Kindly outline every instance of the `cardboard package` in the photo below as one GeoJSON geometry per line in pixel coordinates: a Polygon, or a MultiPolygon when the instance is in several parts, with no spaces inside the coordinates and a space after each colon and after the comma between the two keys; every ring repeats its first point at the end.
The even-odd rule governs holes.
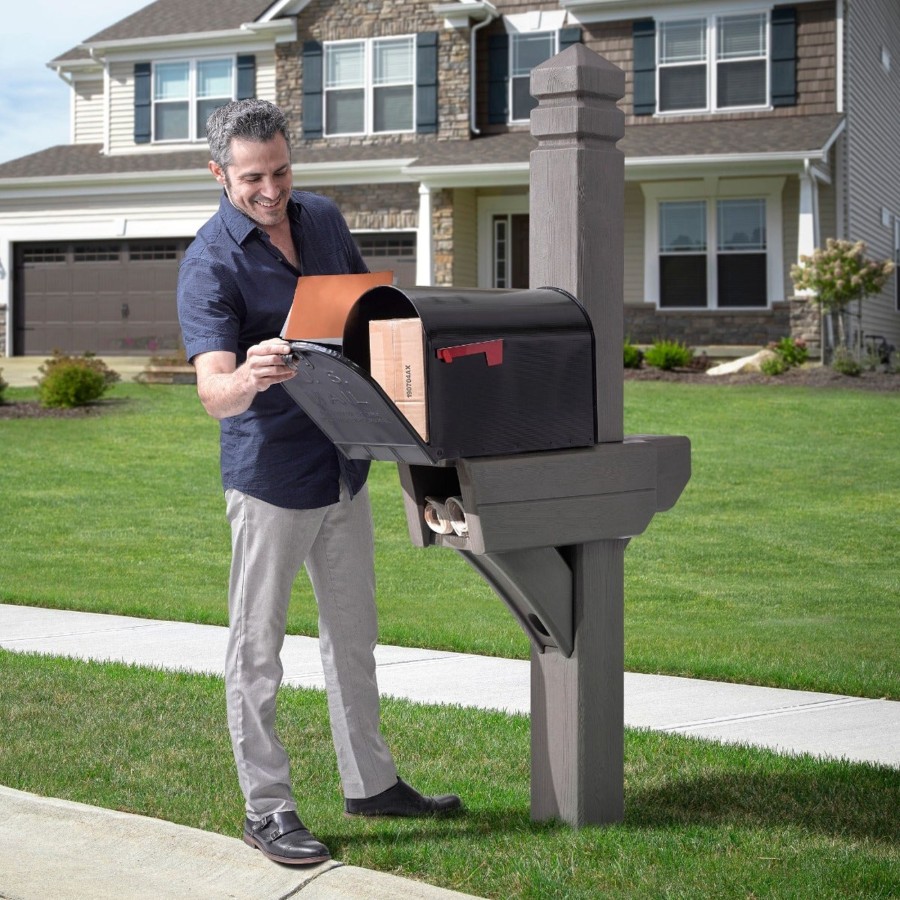
{"type": "Polygon", "coordinates": [[[369,326],[370,352],[370,374],[425,441],[428,441],[427,414],[424,361],[424,330],[420,319],[416,318],[373,320],[369,326]]]}
{"type": "Polygon", "coordinates": [[[299,340],[341,344],[346,320],[350,310],[362,294],[372,287],[393,283],[393,271],[386,270],[373,273],[301,276],[298,280],[291,309],[282,330],[281,337],[286,340],[299,340]]]}

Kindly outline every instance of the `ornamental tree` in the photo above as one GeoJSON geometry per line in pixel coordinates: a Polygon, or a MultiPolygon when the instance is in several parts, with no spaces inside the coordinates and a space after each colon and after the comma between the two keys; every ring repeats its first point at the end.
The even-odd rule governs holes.
{"type": "Polygon", "coordinates": [[[830,312],[841,312],[852,302],[880,292],[894,268],[894,264],[889,260],[876,261],[865,256],[866,246],[862,241],[853,242],[828,238],[825,249],[816,249],[811,256],[800,256],[800,264],[791,267],[791,277],[796,291],[811,292],[812,300],[830,312]]]}

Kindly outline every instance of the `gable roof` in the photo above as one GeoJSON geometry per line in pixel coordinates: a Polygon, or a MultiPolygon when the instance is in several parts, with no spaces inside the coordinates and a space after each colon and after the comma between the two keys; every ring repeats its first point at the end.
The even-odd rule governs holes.
{"type": "Polygon", "coordinates": [[[88,38],[80,44],[52,60],[50,64],[84,57],[88,55],[83,45],[111,41],[126,41],[135,39],[238,29],[244,23],[255,21],[265,13],[272,4],[270,0],[157,0],[88,38]]]}

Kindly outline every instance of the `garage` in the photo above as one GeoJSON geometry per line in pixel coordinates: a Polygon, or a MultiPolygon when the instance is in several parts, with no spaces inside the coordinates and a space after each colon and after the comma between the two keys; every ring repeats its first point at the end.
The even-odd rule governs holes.
{"type": "Polygon", "coordinates": [[[179,263],[192,238],[171,239],[20,243],[14,249],[13,355],[50,355],[55,350],[76,354],[91,352],[100,355],[142,355],[172,352],[181,346],[176,304],[176,288],[179,263]]]}
{"type": "MultiPolygon", "coordinates": [[[[51,355],[56,349],[70,354],[90,353],[119,356],[168,354],[182,347],[176,305],[176,289],[179,263],[192,238],[170,239],[18,243],[14,250],[13,355],[51,355]]],[[[407,287],[416,283],[415,232],[383,232],[355,235],[370,270],[394,270],[396,283],[407,287]]]]}

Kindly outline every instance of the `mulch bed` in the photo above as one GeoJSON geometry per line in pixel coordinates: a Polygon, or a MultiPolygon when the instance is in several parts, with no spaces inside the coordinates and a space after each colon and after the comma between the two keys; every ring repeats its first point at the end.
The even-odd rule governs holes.
{"type": "MultiPolygon", "coordinates": [[[[815,388],[836,388],[883,392],[900,392],[900,373],[864,372],[855,377],[843,375],[828,367],[815,366],[793,368],[779,376],[767,376],[761,373],[746,373],[718,376],[708,376],[704,371],[681,369],[665,371],[649,367],[623,370],[625,381],[651,381],[736,387],[748,385],[785,386],[799,386],[815,388]]],[[[0,403],[0,419],[47,418],[84,418],[99,415],[117,401],[107,400],[83,407],[68,409],[44,409],[36,401],[0,403]]]]}

